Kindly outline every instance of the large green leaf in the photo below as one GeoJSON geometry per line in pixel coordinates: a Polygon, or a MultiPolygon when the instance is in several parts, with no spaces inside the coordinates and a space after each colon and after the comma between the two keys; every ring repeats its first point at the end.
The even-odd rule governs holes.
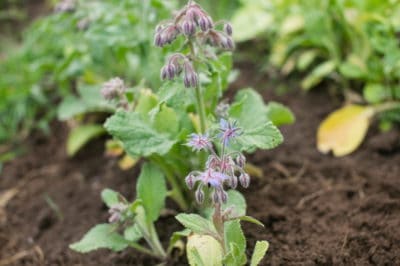
{"type": "Polygon", "coordinates": [[[244,264],[240,263],[240,264],[244,265],[247,259],[246,256],[246,240],[243,232],[241,228],[240,221],[238,220],[233,220],[235,221],[230,221],[225,223],[224,225],[225,237],[225,241],[227,250],[231,249],[231,244],[235,244],[235,245],[238,249],[238,251],[230,250],[235,257],[235,261],[242,262],[244,264]]]}
{"type": "Polygon", "coordinates": [[[143,156],[147,157],[155,153],[157,154],[164,155],[169,151],[176,142],[177,141],[169,138],[168,134],[158,132],[142,119],[141,115],[137,113],[123,111],[119,111],[106,121],[105,126],[109,133],[121,141],[123,142],[124,148],[131,156],[136,157],[143,156]]]}
{"type": "Polygon", "coordinates": [[[121,235],[115,232],[115,227],[110,224],[99,224],[91,229],[80,241],[70,245],[70,248],[78,252],[85,253],[101,248],[105,248],[110,249],[114,251],[120,251],[128,247],[128,241],[124,239],[121,235]]]}
{"type": "Polygon", "coordinates": [[[137,184],[137,196],[141,201],[146,213],[146,215],[148,222],[152,222],[156,221],[159,216],[161,211],[165,204],[165,199],[167,195],[167,189],[164,174],[154,165],[149,163],[145,163],[142,167],[141,173],[138,179],[137,184]]]}

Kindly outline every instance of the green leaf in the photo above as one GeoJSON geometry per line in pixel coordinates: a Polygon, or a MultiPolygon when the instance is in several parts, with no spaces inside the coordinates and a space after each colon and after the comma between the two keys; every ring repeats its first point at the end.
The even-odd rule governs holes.
{"type": "Polygon", "coordinates": [[[204,235],[204,234],[217,235],[216,230],[212,222],[196,214],[185,214],[183,213],[178,215],[174,217],[185,227],[197,234],[204,235]]]}
{"type": "Polygon", "coordinates": [[[318,55],[318,51],[316,50],[310,50],[302,53],[299,57],[297,63],[297,67],[299,71],[305,71],[313,62],[317,57],[318,55]]]}
{"type": "MultiPolygon", "coordinates": [[[[181,240],[183,237],[187,237],[191,234],[191,230],[187,229],[183,229],[185,230],[174,232],[172,235],[169,242],[168,249],[167,253],[170,254],[172,250],[176,247],[177,247],[177,245],[181,240]]],[[[180,249],[180,244],[179,247],[180,249]]]]}
{"type": "Polygon", "coordinates": [[[82,253],[85,253],[96,250],[100,248],[105,248],[110,249],[114,251],[120,251],[128,247],[128,242],[119,234],[115,230],[115,226],[108,224],[99,224],[91,229],[80,241],[70,245],[70,248],[75,251],[82,253]]]}
{"type": "Polygon", "coordinates": [[[153,122],[155,129],[159,132],[164,132],[168,133],[172,135],[177,134],[179,130],[179,119],[177,114],[174,109],[173,109],[169,107],[164,104],[162,104],[158,109],[154,115],[153,122]]]}
{"type": "Polygon", "coordinates": [[[124,231],[124,238],[128,241],[132,242],[136,242],[142,238],[143,236],[137,224],[134,224],[134,225],[127,227],[124,231]]]}
{"type": "Polygon", "coordinates": [[[265,105],[261,96],[255,91],[251,89],[243,89],[236,95],[235,100],[229,111],[231,117],[237,120],[238,124],[243,130],[243,134],[237,138],[236,148],[242,151],[251,152],[258,148],[265,149],[271,149],[277,146],[283,142],[283,137],[280,132],[272,123],[268,117],[269,108],[265,105]]]}
{"type": "Polygon", "coordinates": [[[218,241],[214,238],[210,236],[206,235],[199,235],[195,234],[189,236],[186,250],[189,263],[192,266],[223,266],[222,262],[223,252],[222,248],[218,241]]]}
{"type": "Polygon", "coordinates": [[[146,212],[146,216],[149,223],[157,220],[159,216],[161,211],[165,204],[165,199],[167,195],[167,189],[164,174],[154,165],[149,163],[145,163],[142,167],[141,173],[138,179],[137,184],[137,197],[142,200],[142,204],[146,212]]]}
{"type": "Polygon", "coordinates": [[[234,259],[235,262],[236,260],[236,265],[243,265],[245,264],[247,260],[246,255],[246,240],[243,232],[241,228],[240,221],[238,220],[233,220],[235,221],[230,221],[225,223],[224,227],[225,233],[225,242],[227,245],[227,249],[232,255],[234,259]]]}
{"type": "Polygon", "coordinates": [[[227,255],[225,256],[223,261],[224,263],[224,265],[237,266],[241,266],[246,264],[247,260],[246,256],[243,253],[243,251],[241,251],[237,244],[233,243],[230,243],[229,246],[229,251],[227,255]]]}
{"type": "Polygon", "coordinates": [[[159,133],[147,123],[143,121],[140,114],[131,112],[119,111],[107,120],[105,124],[107,131],[122,142],[127,153],[133,157],[138,157],[143,156],[147,157],[155,153],[160,155],[164,155],[169,152],[169,151],[176,142],[176,140],[171,140],[166,133],[159,133]]]}
{"type": "Polygon", "coordinates": [[[320,83],[320,82],[330,74],[336,69],[336,64],[332,59],[321,64],[314,68],[312,72],[302,80],[301,85],[301,86],[304,90],[308,90],[320,83]]]}
{"type": "Polygon", "coordinates": [[[269,247],[269,243],[266,241],[257,241],[255,247],[251,260],[250,266],[255,266],[259,265],[259,264],[265,255],[269,247]]]}
{"type": "Polygon", "coordinates": [[[235,190],[230,190],[226,193],[228,193],[228,199],[226,203],[222,205],[223,210],[224,209],[228,208],[233,207],[232,215],[235,216],[244,216],[246,213],[246,206],[247,208],[246,202],[244,197],[239,191],[235,190]]]}
{"type": "Polygon", "coordinates": [[[279,103],[275,102],[269,102],[267,106],[267,112],[268,118],[272,121],[274,125],[278,127],[282,125],[290,124],[294,123],[295,119],[295,118],[293,114],[290,109],[283,105],[279,103]]]}
{"type": "MultiPolygon", "coordinates": [[[[242,135],[238,136],[236,140],[239,146],[238,149],[242,150],[240,151],[252,152],[257,149],[271,149],[276,147],[283,142],[283,137],[278,128],[271,123],[273,122],[268,122],[265,124],[251,129],[245,128],[242,135]]],[[[236,146],[235,144],[232,146],[236,146]]]]}
{"type": "Polygon", "coordinates": [[[101,197],[103,202],[110,208],[116,204],[117,204],[120,202],[119,197],[119,193],[110,189],[104,189],[101,193],[101,197]]]}
{"type": "Polygon", "coordinates": [[[237,11],[234,16],[232,20],[233,28],[235,29],[234,36],[235,41],[240,42],[252,39],[258,36],[267,30],[271,26],[273,22],[273,18],[272,14],[259,5],[250,4],[244,6],[237,11]]]}
{"type": "Polygon", "coordinates": [[[144,89],[140,91],[140,95],[139,98],[135,111],[143,115],[147,115],[151,109],[152,109],[157,106],[158,102],[157,96],[149,89],[144,89]]]}
{"type": "Polygon", "coordinates": [[[68,156],[73,156],[81,149],[91,140],[105,133],[106,132],[102,125],[98,125],[93,124],[89,125],[85,125],[79,126],[73,129],[72,130],[69,134],[67,142],[67,152],[68,156]]]}
{"type": "Polygon", "coordinates": [[[390,93],[390,89],[382,84],[376,83],[369,83],[364,87],[363,92],[364,98],[370,103],[378,103],[383,101],[389,97],[390,93]]]}
{"type": "Polygon", "coordinates": [[[264,227],[264,224],[258,220],[253,217],[249,216],[241,216],[237,218],[240,219],[238,220],[250,222],[261,226],[264,227]]]}

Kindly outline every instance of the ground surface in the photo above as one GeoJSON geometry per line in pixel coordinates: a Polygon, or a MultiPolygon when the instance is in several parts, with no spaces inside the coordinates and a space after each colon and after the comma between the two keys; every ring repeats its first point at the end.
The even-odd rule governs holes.
{"type": "MultiPolygon", "coordinates": [[[[263,265],[400,265],[400,157],[399,134],[392,132],[381,134],[372,130],[362,147],[350,156],[339,159],[319,154],[315,148],[315,133],[319,121],[337,106],[323,91],[315,91],[305,95],[297,91],[279,97],[264,89],[267,83],[265,79],[258,80],[244,69],[240,81],[235,84],[234,88],[251,85],[257,86],[264,95],[266,100],[277,100],[291,107],[297,118],[297,123],[282,129],[286,142],[274,151],[259,152],[250,158],[251,162],[264,169],[264,178],[253,178],[250,188],[244,192],[249,205],[248,213],[262,221],[267,227],[261,228],[251,225],[245,225],[245,232],[250,238],[249,245],[253,246],[256,239],[268,239],[271,246],[263,265]]],[[[69,251],[68,245],[77,240],[92,226],[107,219],[107,210],[99,200],[100,191],[106,187],[117,190],[127,197],[132,199],[137,174],[136,170],[125,172],[119,170],[115,161],[104,156],[103,141],[99,140],[92,143],[74,159],[67,159],[64,150],[66,129],[64,125],[54,124],[54,137],[48,138],[34,135],[26,145],[31,149],[30,153],[6,165],[0,179],[0,234],[0,266],[9,265],[153,265],[157,262],[130,250],[117,254],[102,250],[85,256],[69,251]]],[[[167,241],[170,232],[179,227],[171,216],[162,218],[158,226],[163,241],[167,241]]],[[[171,261],[169,265],[184,265],[183,261],[171,261]]]]}

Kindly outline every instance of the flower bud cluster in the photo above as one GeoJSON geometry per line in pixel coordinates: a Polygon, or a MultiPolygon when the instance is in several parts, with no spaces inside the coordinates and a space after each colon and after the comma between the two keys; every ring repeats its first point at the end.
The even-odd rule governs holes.
{"type": "Polygon", "coordinates": [[[125,204],[121,203],[117,203],[110,208],[108,212],[109,212],[110,216],[108,220],[109,223],[115,223],[120,222],[122,218],[125,211],[126,211],[127,207],[125,204]]]}
{"type": "Polygon", "coordinates": [[[246,160],[243,154],[239,152],[226,153],[226,150],[231,140],[240,135],[240,129],[236,127],[236,123],[221,119],[220,126],[220,134],[217,135],[221,145],[221,153],[219,156],[212,145],[212,140],[208,134],[190,134],[187,145],[196,151],[204,150],[210,152],[210,154],[206,163],[206,171],[193,171],[184,179],[189,189],[193,189],[196,183],[199,183],[195,193],[195,198],[198,203],[203,203],[205,196],[203,189],[205,185],[213,189],[212,196],[213,203],[225,203],[228,197],[223,185],[226,185],[234,190],[240,182],[242,187],[247,188],[250,183],[250,176],[245,172],[244,168],[246,160]]]}
{"type": "Polygon", "coordinates": [[[54,7],[55,12],[63,13],[67,12],[71,12],[75,11],[76,7],[76,5],[75,0],[62,0],[54,7]]]}
{"type": "MultiPolygon", "coordinates": [[[[196,87],[199,82],[198,75],[195,70],[192,61],[196,61],[198,58],[195,46],[201,46],[206,44],[227,50],[234,50],[234,43],[232,37],[233,30],[231,24],[223,22],[223,30],[217,30],[216,26],[222,23],[214,23],[211,17],[194,1],[190,1],[184,8],[177,12],[173,19],[162,23],[156,27],[156,31],[154,40],[154,44],[159,47],[162,47],[173,42],[179,35],[183,35],[186,39],[191,49],[190,57],[182,54],[176,54],[170,58],[165,66],[161,69],[161,78],[171,80],[178,76],[183,71],[183,82],[186,87],[196,87]]],[[[208,54],[206,50],[201,48],[197,50],[208,54]]]]}
{"type": "Polygon", "coordinates": [[[110,100],[117,99],[123,95],[126,91],[126,87],[123,80],[118,77],[111,79],[103,84],[101,91],[102,96],[107,100],[110,100]]]}
{"type": "Polygon", "coordinates": [[[199,81],[198,75],[195,70],[192,62],[189,58],[182,54],[178,53],[170,57],[165,66],[161,70],[161,79],[164,80],[169,79],[167,80],[172,80],[183,72],[183,79],[185,87],[189,88],[190,87],[195,87],[198,85],[199,81]]]}

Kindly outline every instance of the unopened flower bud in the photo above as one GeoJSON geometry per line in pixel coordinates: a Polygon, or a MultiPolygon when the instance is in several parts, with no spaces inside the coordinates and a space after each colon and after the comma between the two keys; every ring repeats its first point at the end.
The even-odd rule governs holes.
{"type": "Polygon", "coordinates": [[[126,210],[127,206],[121,203],[118,203],[114,205],[109,209],[109,214],[111,215],[108,220],[110,224],[111,223],[115,223],[120,221],[122,217],[122,213],[126,210]]]}
{"type": "Polygon", "coordinates": [[[233,50],[234,49],[234,45],[233,40],[229,37],[225,37],[227,38],[222,38],[221,42],[220,43],[222,48],[229,50],[233,50]]]}
{"type": "Polygon", "coordinates": [[[244,155],[240,153],[236,158],[236,162],[237,166],[240,166],[238,167],[243,168],[245,166],[246,160],[245,156],[244,155]]]}
{"type": "Polygon", "coordinates": [[[236,189],[238,183],[237,178],[236,176],[232,176],[229,180],[229,185],[232,189],[236,189]]]}
{"type": "Polygon", "coordinates": [[[193,189],[195,182],[195,176],[194,178],[193,174],[189,174],[185,179],[186,184],[189,189],[193,189]]]}
{"type": "Polygon", "coordinates": [[[216,191],[218,190],[215,190],[212,195],[213,202],[216,204],[219,203],[221,203],[220,195],[218,194],[221,194],[216,191]]]}
{"type": "Polygon", "coordinates": [[[249,187],[250,181],[250,176],[246,173],[242,173],[239,177],[240,185],[241,183],[242,187],[247,188],[249,187]]]}
{"type": "Polygon", "coordinates": [[[196,201],[200,204],[203,203],[205,195],[204,197],[204,193],[201,186],[199,186],[195,193],[195,197],[196,201]]]}
{"type": "Polygon", "coordinates": [[[233,32],[233,31],[232,27],[230,23],[226,23],[224,26],[224,29],[225,33],[229,35],[230,36],[232,36],[233,32]]]}
{"type": "Polygon", "coordinates": [[[184,83],[185,87],[189,88],[190,87],[196,87],[198,84],[198,76],[196,72],[194,70],[192,64],[188,61],[186,61],[184,67],[184,83]]]}
{"type": "Polygon", "coordinates": [[[228,198],[228,196],[226,192],[222,190],[218,193],[220,194],[219,196],[222,202],[222,203],[226,203],[228,198]]]}
{"type": "Polygon", "coordinates": [[[201,30],[204,32],[212,28],[213,27],[211,18],[210,18],[207,16],[204,15],[200,17],[198,21],[198,24],[201,30]]]}
{"type": "Polygon", "coordinates": [[[187,20],[185,20],[182,25],[183,33],[187,36],[191,36],[195,34],[196,30],[195,24],[191,21],[187,20]]]}
{"type": "Polygon", "coordinates": [[[118,77],[111,79],[105,83],[104,83],[102,88],[101,91],[102,96],[107,100],[112,100],[116,98],[122,94],[125,93],[126,89],[123,80],[118,77]]]}

